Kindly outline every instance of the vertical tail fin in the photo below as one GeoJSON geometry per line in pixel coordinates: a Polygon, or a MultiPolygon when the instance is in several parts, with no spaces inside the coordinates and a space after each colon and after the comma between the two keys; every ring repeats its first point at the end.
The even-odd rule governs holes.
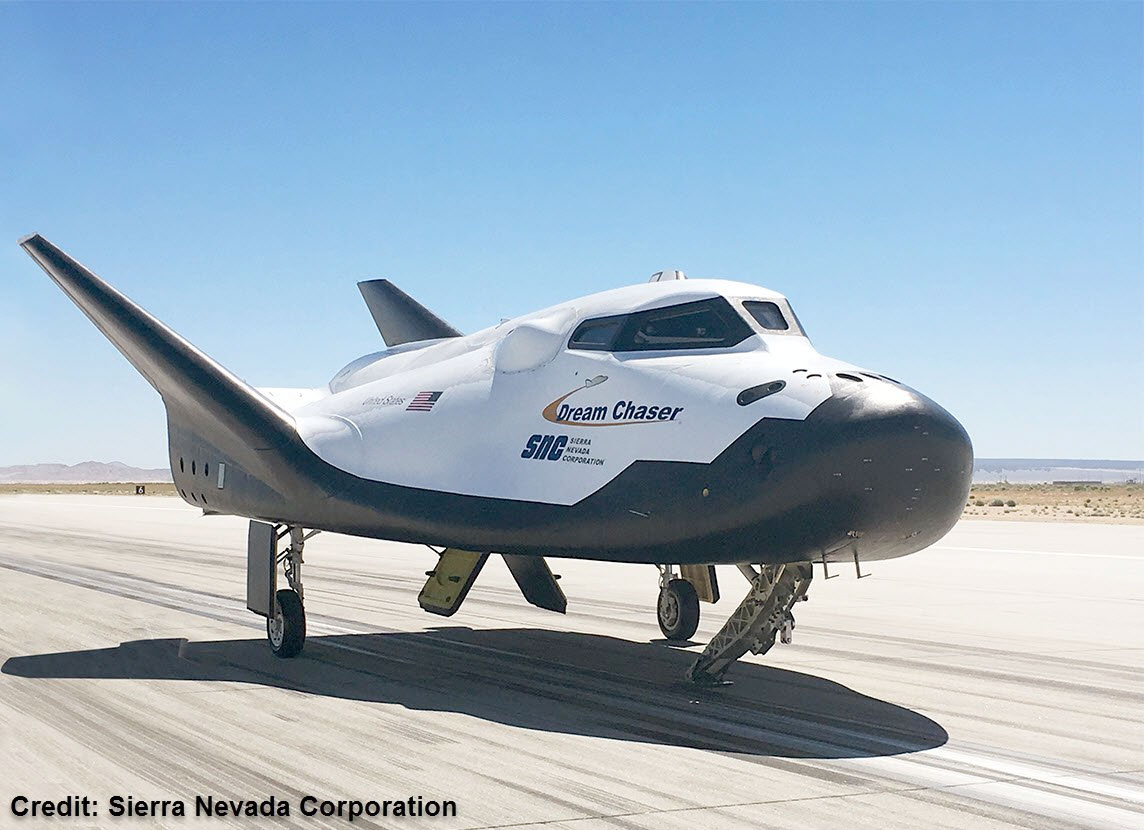
{"type": "Polygon", "coordinates": [[[358,282],[358,287],[387,346],[394,346],[416,341],[443,338],[460,337],[461,333],[386,279],[358,282]]]}

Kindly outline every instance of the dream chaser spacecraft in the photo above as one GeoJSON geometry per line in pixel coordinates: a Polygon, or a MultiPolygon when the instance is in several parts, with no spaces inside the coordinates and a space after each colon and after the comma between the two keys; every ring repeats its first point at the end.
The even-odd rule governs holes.
{"type": "Polygon", "coordinates": [[[791,639],[794,603],[805,598],[815,563],[887,559],[917,552],[943,537],[960,515],[971,481],[972,448],[965,430],[945,409],[899,381],[821,355],[813,348],[785,296],[753,285],[660,272],[649,282],[594,294],[463,335],[384,279],[358,283],[387,348],[349,363],[327,383],[312,389],[253,389],[41,236],[32,234],[20,244],[161,395],[167,411],[171,470],[181,498],[205,511],[249,517],[247,607],[266,617],[270,647],[281,658],[299,654],[305,638],[302,568],[304,541],[319,530],[430,545],[440,555],[418,600],[426,610],[448,615],[457,610],[489,555],[501,554],[529,603],[563,613],[567,601],[544,557],[580,558],[656,565],[660,572],[657,617],[666,638],[687,641],[697,629],[700,601],[719,598],[714,564],[735,564],[751,583],[748,595],[688,672],[692,681],[717,683],[736,658],[791,639]],[[278,590],[279,565],[288,586],[278,590]]]}

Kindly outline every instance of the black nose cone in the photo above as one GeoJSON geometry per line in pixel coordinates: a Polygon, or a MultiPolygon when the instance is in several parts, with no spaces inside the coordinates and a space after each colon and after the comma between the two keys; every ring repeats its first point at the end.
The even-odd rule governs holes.
{"type": "Polygon", "coordinates": [[[797,549],[806,559],[845,559],[857,552],[864,559],[890,558],[918,551],[943,537],[961,515],[971,482],[973,459],[971,442],[964,428],[943,408],[917,391],[888,380],[847,375],[831,378],[833,394],[800,423],[765,419],[751,432],[754,475],[747,478],[762,485],[756,505],[767,527],[766,539],[777,549],[797,549]]]}
{"type": "Polygon", "coordinates": [[[847,553],[856,550],[866,558],[886,558],[914,552],[939,540],[954,524],[962,513],[971,483],[973,463],[972,444],[964,428],[951,414],[929,398],[909,388],[887,380],[873,379],[855,380],[844,377],[835,379],[835,394],[807,419],[811,439],[818,442],[829,478],[824,499],[849,520],[847,553]]]}

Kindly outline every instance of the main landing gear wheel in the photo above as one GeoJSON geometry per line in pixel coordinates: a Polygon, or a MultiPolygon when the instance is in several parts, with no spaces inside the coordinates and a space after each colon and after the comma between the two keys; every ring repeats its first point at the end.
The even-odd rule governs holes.
{"type": "Polygon", "coordinates": [[[267,634],[271,649],[275,656],[281,658],[292,658],[301,652],[305,641],[306,631],[305,613],[302,601],[298,593],[291,589],[277,590],[274,615],[267,619],[267,634]]]}
{"type": "Polygon", "coordinates": [[[667,639],[673,641],[682,641],[689,640],[697,630],[700,615],[699,600],[694,587],[689,581],[682,579],[671,579],[660,591],[657,606],[657,616],[660,629],[667,639]]]}

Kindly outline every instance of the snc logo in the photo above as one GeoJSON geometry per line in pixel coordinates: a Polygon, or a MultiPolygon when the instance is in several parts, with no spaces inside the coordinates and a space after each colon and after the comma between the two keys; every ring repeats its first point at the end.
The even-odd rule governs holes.
{"type": "Polygon", "coordinates": [[[521,457],[525,459],[556,461],[560,459],[568,442],[568,435],[548,435],[534,434],[528,440],[524,449],[521,453],[521,457]]]}

